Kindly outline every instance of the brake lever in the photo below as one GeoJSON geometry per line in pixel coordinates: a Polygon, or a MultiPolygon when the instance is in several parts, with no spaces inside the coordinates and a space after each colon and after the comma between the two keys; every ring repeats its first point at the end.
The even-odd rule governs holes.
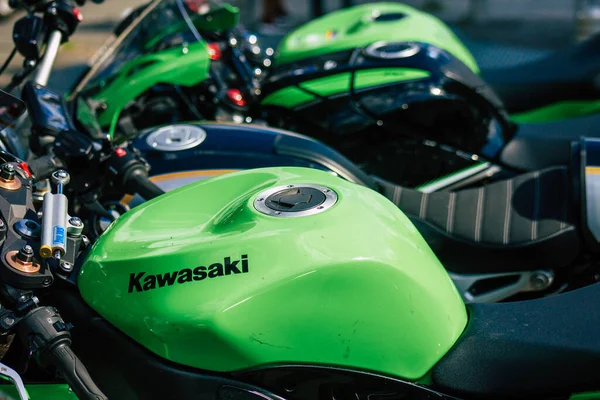
{"type": "Polygon", "coordinates": [[[22,380],[20,376],[16,371],[9,367],[4,364],[0,363],[0,376],[7,378],[15,384],[20,400],[29,400],[29,397],[22,380]]]}

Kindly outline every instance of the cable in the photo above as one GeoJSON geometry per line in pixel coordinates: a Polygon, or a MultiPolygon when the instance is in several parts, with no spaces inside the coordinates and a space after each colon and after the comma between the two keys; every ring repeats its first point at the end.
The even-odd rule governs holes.
{"type": "Polygon", "coordinates": [[[15,46],[12,51],[0,69],[0,75],[4,72],[14,57],[16,53],[17,50],[15,46]]]}

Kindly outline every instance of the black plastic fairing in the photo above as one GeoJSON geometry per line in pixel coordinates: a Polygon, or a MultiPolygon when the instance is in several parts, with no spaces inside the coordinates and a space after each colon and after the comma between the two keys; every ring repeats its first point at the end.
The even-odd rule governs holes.
{"type": "Polygon", "coordinates": [[[85,365],[97,385],[111,400],[116,399],[189,399],[193,398],[212,400],[282,400],[284,399],[262,388],[233,379],[225,374],[212,373],[175,364],[152,353],[128,337],[94,312],[75,291],[65,289],[52,298],[45,299],[58,308],[65,320],[73,323],[74,327],[71,332],[73,341],[72,348],[85,365]]]}
{"type": "Polygon", "coordinates": [[[45,87],[32,82],[28,82],[23,86],[22,97],[23,101],[27,104],[29,115],[32,125],[32,130],[38,135],[42,136],[46,135],[55,136],[64,131],[74,130],[74,125],[68,111],[67,105],[65,99],[57,93],[45,87]]]}

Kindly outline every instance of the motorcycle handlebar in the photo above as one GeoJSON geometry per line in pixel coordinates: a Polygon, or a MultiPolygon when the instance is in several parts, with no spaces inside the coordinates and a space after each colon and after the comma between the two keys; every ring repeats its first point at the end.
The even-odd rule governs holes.
{"type": "Polygon", "coordinates": [[[34,82],[45,87],[48,83],[49,77],[61,44],[63,37],[62,31],[55,30],[50,33],[46,48],[45,54],[38,66],[34,78],[34,82]]]}
{"type": "Polygon", "coordinates": [[[92,379],[87,370],[83,364],[74,353],[68,344],[64,343],[53,348],[50,352],[50,358],[51,362],[61,373],[63,377],[79,399],[86,400],[109,400],[95,384],[92,379]]]}
{"type": "Polygon", "coordinates": [[[69,324],[65,324],[57,310],[52,307],[42,306],[29,311],[16,326],[18,336],[26,347],[32,350],[38,363],[42,366],[52,365],[63,374],[64,378],[79,399],[88,400],[107,400],[107,398],[94,383],[87,370],[70,348],[71,340],[69,324]]]}
{"type": "Polygon", "coordinates": [[[165,192],[150,180],[146,174],[145,170],[140,169],[136,169],[125,176],[123,180],[123,186],[133,193],[137,193],[141,196],[146,200],[150,200],[159,196],[165,193],[165,192]]]}

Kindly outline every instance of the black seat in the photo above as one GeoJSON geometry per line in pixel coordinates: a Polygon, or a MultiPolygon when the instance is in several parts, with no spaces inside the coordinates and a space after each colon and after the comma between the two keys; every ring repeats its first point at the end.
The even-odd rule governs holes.
{"type": "Polygon", "coordinates": [[[554,166],[562,166],[570,164],[571,151],[570,147],[572,141],[577,141],[581,136],[600,137],[600,114],[573,119],[541,124],[519,124],[515,135],[502,151],[500,155],[500,162],[505,165],[523,171],[529,171],[542,169],[554,166]]]}
{"type": "Polygon", "coordinates": [[[516,398],[531,399],[542,398],[567,399],[570,393],[600,390],[600,381],[597,368],[600,362],[600,283],[565,294],[531,301],[495,304],[474,304],[469,307],[469,321],[466,331],[453,348],[433,369],[432,378],[436,387],[466,398],[495,398],[499,399],[516,398]]]}
{"type": "Polygon", "coordinates": [[[574,224],[575,220],[570,202],[571,185],[566,168],[552,168],[522,175],[515,178],[490,184],[482,187],[454,192],[436,192],[427,194],[380,180],[381,192],[398,206],[414,223],[448,271],[464,274],[475,273],[494,273],[524,271],[539,269],[556,269],[569,265],[579,254],[580,239],[574,224]]]}
{"type": "Polygon", "coordinates": [[[508,68],[482,70],[482,77],[494,90],[504,102],[507,109],[511,113],[529,110],[565,100],[600,99],[600,88],[596,82],[600,71],[600,35],[596,35],[582,43],[564,50],[553,52],[548,56],[538,60],[508,68]]]}

